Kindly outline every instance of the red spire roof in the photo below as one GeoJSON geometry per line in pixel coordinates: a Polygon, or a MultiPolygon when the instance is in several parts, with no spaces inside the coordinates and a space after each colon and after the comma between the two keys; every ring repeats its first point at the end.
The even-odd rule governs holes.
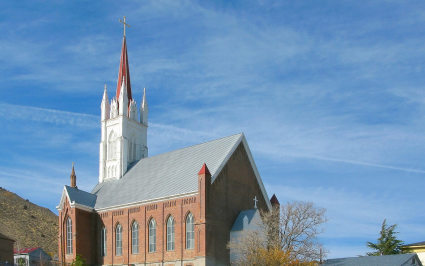
{"type": "Polygon", "coordinates": [[[41,247],[34,247],[30,248],[23,248],[19,250],[18,249],[14,249],[14,254],[27,254],[32,252],[40,248],[41,247]]]}
{"type": "Polygon", "coordinates": [[[204,163],[202,167],[198,173],[198,175],[202,175],[204,174],[211,175],[207,166],[206,167],[206,163],[204,163]]]}
{"type": "Polygon", "coordinates": [[[117,86],[116,95],[116,99],[118,99],[119,98],[121,86],[123,81],[123,77],[125,77],[125,83],[126,81],[128,99],[129,99],[128,103],[130,104],[130,100],[132,99],[131,87],[130,78],[129,67],[127,51],[126,38],[124,35],[123,40],[122,49],[121,54],[119,70],[117,86]]]}
{"type": "Polygon", "coordinates": [[[274,205],[280,205],[280,204],[275,194],[273,194],[272,198],[270,200],[271,204],[274,205]]]}

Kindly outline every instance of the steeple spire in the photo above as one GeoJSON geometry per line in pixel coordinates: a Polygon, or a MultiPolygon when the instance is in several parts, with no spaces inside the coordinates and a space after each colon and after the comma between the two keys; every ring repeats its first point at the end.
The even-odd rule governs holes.
{"type": "Polygon", "coordinates": [[[118,99],[120,94],[120,90],[122,85],[123,80],[125,79],[127,91],[128,103],[132,100],[131,84],[130,81],[129,65],[127,51],[126,38],[124,35],[123,40],[121,54],[119,70],[118,77],[116,93],[116,99],[118,99]]]}
{"type": "Polygon", "coordinates": [[[76,184],[76,177],[74,167],[74,161],[72,164],[72,169],[70,177],[71,181],[70,183],[71,187],[77,188],[75,187],[77,187],[76,184]]]}
{"type": "MultiPolygon", "coordinates": [[[[145,90],[143,93],[142,103],[140,107],[140,123],[139,121],[136,101],[132,97],[126,39],[125,32],[124,32],[116,91],[109,105],[106,85],[105,87],[101,105],[101,137],[99,153],[99,183],[103,182],[108,179],[119,179],[124,176],[131,165],[139,160],[148,156],[147,135],[148,106],[145,90]]],[[[123,21],[119,20],[124,24],[124,31],[128,26],[124,17],[123,21]]]]}

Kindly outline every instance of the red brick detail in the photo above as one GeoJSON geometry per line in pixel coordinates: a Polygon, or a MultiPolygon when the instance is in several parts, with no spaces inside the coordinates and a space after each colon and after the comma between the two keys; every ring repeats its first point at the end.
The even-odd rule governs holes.
{"type": "Polygon", "coordinates": [[[198,175],[203,175],[208,174],[206,175],[211,175],[207,166],[205,162],[202,167],[198,173],[198,175]]]}
{"type": "Polygon", "coordinates": [[[272,205],[273,206],[280,206],[280,204],[275,194],[274,193],[270,200],[270,202],[272,205]]]}

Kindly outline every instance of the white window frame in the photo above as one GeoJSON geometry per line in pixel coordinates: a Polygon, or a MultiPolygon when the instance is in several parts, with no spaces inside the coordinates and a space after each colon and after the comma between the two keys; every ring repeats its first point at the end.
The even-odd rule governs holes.
{"type": "Polygon", "coordinates": [[[194,227],[194,218],[192,214],[190,213],[189,213],[186,218],[186,249],[194,249],[194,240],[195,236],[194,227]]]}
{"type": "Polygon", "coordinates": [[[167,237],[166,248],[167,246],[167,251],[174,251],[175,249],[175,221],[171,214],[167,220],[166,229],[167,237]]]}
{"type": "Polygon", "coordinates": [[[72,254],[73,252],[73,245],[72,240],[73,242],[72,235],[72,221],[70,217],[68,217],[66,223],[66,253],[68,254],[72,254]]]}
{"type": "Polygon", "coordinates": [[[139,252],[139,226],[137,222],[135,220],[132,224],[132,229],[131,234],[132,240],[131,245],[132,243],[132,254],[138,254],[139,252]]]}
{"type": "Polygon", "coordinates": [[[116,232],[115,247],[115,255],[118,256],[122,256],[122,227],[119,223],[116,227],[115,234],[116,232]]]}
{"type": "Polygon", "coordinates": [[[156,251],[156,223],[155,219],[152,218],[149,223],[149,252],[151,253],[156,251]]]}

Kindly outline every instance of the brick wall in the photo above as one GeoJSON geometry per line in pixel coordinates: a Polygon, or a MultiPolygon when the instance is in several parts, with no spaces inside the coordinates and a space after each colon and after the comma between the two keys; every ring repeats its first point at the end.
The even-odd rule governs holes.
{"type": "Polygon", "coordinates": [[[172,266],[176,261],[189,260],[194,260],[198,257],[205,256],[205,253],[196,248],[201,242],[205,242],[204,238],[200,239],[196,234],[199,224],[199,206],[198,208],[199,198],[197,194],[192,196],[174,199],[126,208],[100,212],[97,226],[98,236],[98,242],[97,259],[100,264],[129,264],[142,263],[169,262],[172,266]],[[185,249],[185,221],[188,213],[192,213],[195,219],[195,248],[191,250],[185,249]],[[173,251],[166,250],[166,224],[167,220],[170,215],[174,218],[175,224],[175,247],[173,251]],[[156,223],[156,252],[149,252],[148,226],[151,219],[154,219],[156,223]],[[139,252],[136,254],[132,254],[131,229],[133,222],[137,222],[139,226],[139,252]],[[116,235],[115,231],[118,224],[122,225],[122,255],[117,257],[115,247],[116,235]],[[107,233],[107,249],[106,256],[102,257],[100,247],[100,233],[103,226],[105,226],[107,233]]]}

